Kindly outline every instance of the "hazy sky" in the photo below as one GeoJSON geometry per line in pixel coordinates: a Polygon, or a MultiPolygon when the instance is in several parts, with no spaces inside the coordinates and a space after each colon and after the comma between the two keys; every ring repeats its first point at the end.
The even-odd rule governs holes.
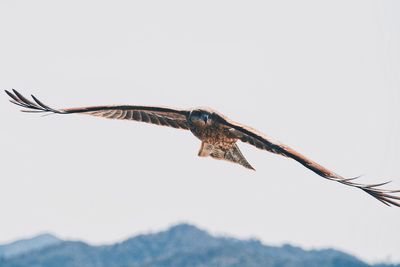
{"type": "MultiPolygon", "coordinates": [[[[364,182],[392,180],[391,188],[400,188],[400,120],[400,1],[364,0],[310,1],[103,1],[85,0],[56,1],[0,0],[0,89],[15,88],[26,94],[35,93],[43,102],[59,107],[110,104],[160,105],[182,107],[210,106],[238,121],[248,124],[285,143],[344,176],[365,175],[364,182]]],[[[76,115],[44,117],[21,113],[3,93],[0,98],[0,214],[0,243],[48,231],[65,238],[82,239],[93,244],[110,243],[138,233],[159,230],[178,222],[190,222],[213,232],[243,238],[255,237],[274,245],[288,242],[308,248],[336,247],[368,260],[400,260],[400,209],[386,207],[361,191],[322,179],[296,162],[241,144],[241,149],[258,172],[252,172],[230,163],[196,157],[200,143],[190,132],[125,121],[116,121],[76,115]]]]}

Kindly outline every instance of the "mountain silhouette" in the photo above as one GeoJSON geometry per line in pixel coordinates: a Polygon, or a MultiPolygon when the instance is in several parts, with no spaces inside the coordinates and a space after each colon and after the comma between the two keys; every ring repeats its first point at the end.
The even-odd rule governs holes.
{"type": "Polygon", "coordinates": [[[0,258],[11,258],[23,254],[48,247],[57,244],[61,243],[62,241],[56,237],[50,234],[43,234],[30,239],[24,239],[13,242],[6,245],[0,245],[0,258]]]}
{"type": "Polygon", "coordinates": [[[40,248],[36,247],[31,250],[26,250],[9,257],[3,257],[0,261],[0,267],[113,267],[229,267],[367,267],[371,266],[378,267],[400,267],[400,265],[369,265],[353,256],[333,249],[313,250],[307,251],[297,247],[286,245],[279,247],[266,246],[257,240],[241,240],[225,237],[216,237],[189,224],[179,224],[165,231],[152,234],[140,235],[112,245],[93,246],[77,241],[60,241],[40,248]]]}

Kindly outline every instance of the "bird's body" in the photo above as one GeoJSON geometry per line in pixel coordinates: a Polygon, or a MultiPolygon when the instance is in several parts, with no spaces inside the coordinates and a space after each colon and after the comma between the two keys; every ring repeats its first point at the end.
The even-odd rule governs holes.
{"type": "Polygon", "coordinates": [[[248,162],[240,151],[236,143],[239,139],[235,135],[231,133],[230,128],[223,124],[217,122],[212,119],[213,115],[211,114],[218,114],[219,118],[223,116],[210,108],[196,108],[198,109],[191,110],[188,121],[190,130],[196,137],[202,141],[198,156],[205,157],[209,156],[216,159],[224,160],[239,164],[249,169],[254,169],[248,162]]]}
{"type": "Polygon", "coordinates": [[[347,179],[327,169],[287,146],[265,135],[250,127],[240,124],[229,119],[216,111],[209,108],[183,109],[175,109],[162,107],[140,106],[123,105],[119,106],[98,106],[77,108],[59,109],[53,109],[39,101],[36,97],[32,96],[34,102],[26,98],[13,89],[13,93],[6,91],[10,98],[12,103],[28,109],[24,112],[40,112],[60,114],[83,114],[112,119],[132,120],[150,123],[163,126],[167,126],[180,129],[189,130],[202,142],[198,155],[202,157],[209,157],[229,161],[241,165],[249,169],[254,169],[248,162],[240,151],[237,142],[242,141],[258,148],[296,160],[304,166],[319,175],[327,179],[360,189],[369,194],[386,205],[400,206],[400,197],[393,194],[400,192],[400,190],[388,190],[380,188],[387,183],[367,185],[354,182],[354,178],[347,179]]]}

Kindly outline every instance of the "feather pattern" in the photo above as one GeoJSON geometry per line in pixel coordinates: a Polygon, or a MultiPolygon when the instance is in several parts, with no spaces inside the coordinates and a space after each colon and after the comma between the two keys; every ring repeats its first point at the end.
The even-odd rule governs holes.
{"type": "Polygon", "coordinates": [[[175,128],[189,130],[187,119],[189,111],[161,107],[141,106],[122,105],[116,106],[97,106],[76,108],[58,109],[54,109],[44,104],[32,95],[33,102],[26,98],[17,91],[13,89],[13,92],[5,91],[10,98],[12,103],[27,109],[23,112],[44,113],[69,114],[76,113],[83,114],[112,119],[140,121],[163,126],[167,126],[175,128]]]}
{"type": "Polygon", "coordinates": [[[358,183],[354,181],[360,177],[350,178],[345,178],[331,171],[289,147],[267,136],[252,128],[230,120],[218,113],[217,118],[218,123],[225,125],[233,136],[239,139],[243,142],[248,143],[260,149],[291,158],[295,160],[304,166],[322,177],[332,181],[338,182],[342,184],[360,189],[383,203],[389,206],[393,205],[394,206],[400,207],[400,196],[396,195],[396,193],[400,193],[400,190],[388,190],[380,187],[387,184],[390,182],[385,182],[371,185],[367,184],[358,183]]]}

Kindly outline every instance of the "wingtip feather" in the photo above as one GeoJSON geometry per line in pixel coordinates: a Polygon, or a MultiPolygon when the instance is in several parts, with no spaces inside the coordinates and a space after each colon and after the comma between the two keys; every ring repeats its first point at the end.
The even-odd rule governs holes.
{"type": "Polygon", "coordinates": [[[12,92],[5,90],[5,91],[10,98],[10,102],[14,104],[29,109],[22,112],[29,112],[38,113],[42,112],[44,113],[48,112],[53,113],[62,113],[64,112],[49,107],[40,101],[33,95],[31,95],[34,102],[33,102],[25,97],[15,89],[12,89],[12,92]]]}

